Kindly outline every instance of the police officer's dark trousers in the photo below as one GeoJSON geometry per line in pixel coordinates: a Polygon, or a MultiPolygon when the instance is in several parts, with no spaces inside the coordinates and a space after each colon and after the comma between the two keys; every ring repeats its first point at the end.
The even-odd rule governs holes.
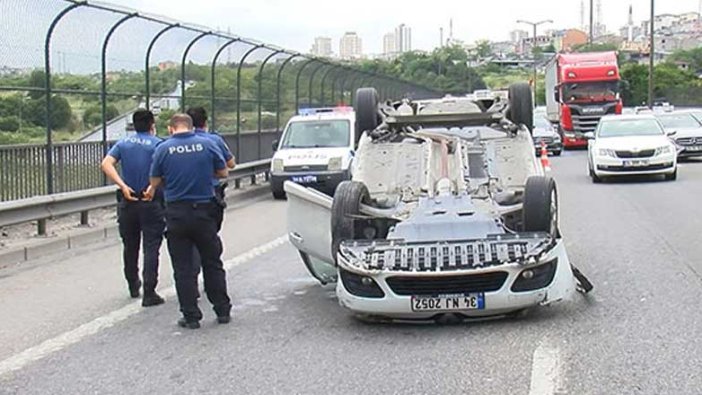
{"type": "Polygon", "coordinates": [[[142,275],[145,294],[155,291],[158,282],[159,252],[163,239],[165,224],[163,203],[159,201],[139,201],[133,202],[119,199],[118,208],[118,216],[119,230],[123,243],[124,274],[128,283],[133,286],[139,283],[139,252],[143,234],[143,270],[142,275]]]}
{"type": "Polygon", "coordinates": [[[166,214],[167,224],[167,243],[173,266],[177,292],[181,311],[187,321],[198,321],[202,319],[202,314],[197,303],[198,292],[197,285],[198,267],[193,261],[193,248],[196,248],[200,255],[205,289],[208,299],[212,303],[216,316],[229,316],[231,308],[230,300],[227,293],[226,276],[221,257],[223,249],[221,241],[218,235],[216,203],[169,202],[167,206],[166,214]]]}

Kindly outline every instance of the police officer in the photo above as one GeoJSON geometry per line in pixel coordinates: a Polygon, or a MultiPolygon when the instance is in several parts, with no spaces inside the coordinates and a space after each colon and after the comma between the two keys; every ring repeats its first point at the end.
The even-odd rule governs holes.
{"type": "Polygon", "coordinates": [[[159,250],[162,243],[165,224],[163,202],[160,195],[150,201],[142,200],[142,195],[149,185],[149,172],[151,167],[153,154],[157,146],[162,140],[155,136],[155,124],[153,115],[150,111],[139,109],[133,115],[133,124],[137,133],[121,140],[111,148],[102,163],[102,170],[120,189],[117,194],[118,202],[118,216],[119,230],[123,245],[124,272],[131,297],[137,299],[140,295],[141,280],[139,278],[138,256],[141,242],[143,237],[143,285],[144,289],[142,303],[145,307],[159,305],[165,302],[155,291],[158,279],[159,257],[159,250]],[[115,168],[116,163],[121,163],[121,175],[115,168]]]}
{"type": "MultiPolygon", "coordinates": [[[[188,109],[186,113],[192,118],[195,134],[210,139],[216,144],[225,160],[228,168],[233,169],[236,164],[234,156],[222,137],[214,132],[208,132],[207,113],[203,107],[193,107],[188,109]]],[[[224,211],[226,207],[225,194],[228,184],[218,178],[214,177],[212,181],[215,191],[215,196],[218,206],[218,230],[221,230],[224,215],[224,211]]]]}
{"type": "Polygon", "coordinates": [[[201,258],[205,291],[209,300],[212,304],[219,323],[225,324],[230,322],[231,303],[227,292],[226,275],[221,258],[223,249],[217,228],[217,208],[212,181],[213,174],[222,179],[227,176],[226,164],[220,150],[211,139],[194,134],[192,120],[187,114],[175,114],[170,120],[169,133],[173,136],[158,146],[154,154],[150,185],[146,193],[146,199],[151,198],[158,187],[165,182],[166,217],[167,227],[167,243],[173,266],[177,293],[183,317],[177,322],[179,326],[191,329],[199,329],[202,315],[197,302],[198,290],[196,266],[193,261],[193,248],[197,249],[201,258]]]}

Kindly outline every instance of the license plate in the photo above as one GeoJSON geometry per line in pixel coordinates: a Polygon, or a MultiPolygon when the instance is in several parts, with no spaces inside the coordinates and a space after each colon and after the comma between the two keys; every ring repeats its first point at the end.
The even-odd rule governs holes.
{"type": "Polygon", "coordinates": [[[645,167],[649,165],[649,162],[645,160],[631,160],[627,161],[623,161],[623,166],[626,167],[645,167]]]}
{"type": "Polygon", "coordinates": [[[476,294],[442,295],[436,296],[412,296],[411,301],[412,312],[441,312],[450,311],[473,310],[480,310],[485,309],[484,293],[478,293],[476,294]]]}
{"type": "Polygon", "coordinates": [[[686,150],[691,151],[702,151],[702,146],[689,146],[691,147],[686,147],[686,150]]]}
{"type": "Polygon", "coordinates": [[[294,182],[302,184],[313,183],[317,182],[317,176],[313,175],[306,175],[304,176],[294,176],[290,179],[294,182]]]}

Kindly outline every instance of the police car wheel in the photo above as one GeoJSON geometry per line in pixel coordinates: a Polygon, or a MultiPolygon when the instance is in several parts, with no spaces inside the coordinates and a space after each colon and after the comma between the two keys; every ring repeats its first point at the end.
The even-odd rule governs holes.
{"type": "Polygon", "coordinates": [[[527,179],[524,193],[523,210],[523,230],[527,232],[543,232],[548,233],[554,237],[558,237],[559,233],[558,228],[558,210],[557,191],[555,182],[551,177],[537,176],[532,176],[527,179]]]}
{"type": "Polygon", "coordinates": [[[368,203],[370,196],[367,186],[361,182],[351,181],[343,181],[338,186],[333,197],[331,222],[332,232],[332,255],[335,259],[342,241],[346,240],[350,240],[354,238],[354,220],[352,216],[360,214],[360,209],[361,203],[368,203]]]}
{"type": "Polygon", "coordinates": [[[518,125],[523,124],[532,132],[534,123],[532,90],[530,85],[527,83],[519,83],[513,84],[509,87],[509,97],[510,109],[507,117],[513,122],[518,125]]]}

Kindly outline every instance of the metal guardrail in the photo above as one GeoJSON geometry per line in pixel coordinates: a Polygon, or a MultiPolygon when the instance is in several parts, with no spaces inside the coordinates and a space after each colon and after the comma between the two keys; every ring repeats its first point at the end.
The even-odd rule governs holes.
{"type": "MultiPolygon", "coordinates": [[[[41,235],[46,235],[46,220],[61,216],[80,213],[81,217],[80,222],[83,226],[88,224],[88,213],[92,210],[111,207],[116,205],[116,186],[107,186],[87,190],[47,195],[9,202],[0,203],[0,226],[16,225],[33,221],[37,221],[37,232],[41,235]]],[[[256,177],[260,174],[265,174],[266,180],[268,180],[270,165],[270,159],[264,159],[239,165],[229,173],[228,181],[234,183],[234,187],[238,189],[241,185],[241,180],[250,177],[252,184],[256,184],[256,177]]]]}

